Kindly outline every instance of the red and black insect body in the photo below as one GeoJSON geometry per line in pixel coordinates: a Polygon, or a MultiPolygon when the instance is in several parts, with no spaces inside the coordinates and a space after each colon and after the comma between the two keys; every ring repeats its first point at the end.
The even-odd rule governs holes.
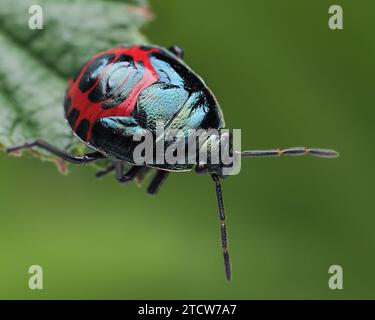
{"type": "MultiPolygon", "coordinates": [[[[214,97],[202,80],[191,71],[180,59],[182,51],[167,50],[157,47],[134,46],[115,49],[100,53],[92,58],[82,69],[74,80],[70,84],[65,101],[66,118],[75,133],[82,141],[98,150],[115,158],[133,163],[133,150],[138,145],[133,138],[136,133],[142,135],[146,129],[156,136],[156,121],[162,122],[166,127],[181,116],[188,114],[188,119],[180,119],[177,128],[182,130],[197,129],[222,128],[224,124],[222,113],[214,97]]],[[[193,165],[169,165],[165,163],[161,165],[154,164],[154,167],[171,170],[190,170],[193,165]]]]}
{"type": "MultiPolygon", "coordinates": [[[[222,171],[223,164],[215,165],[209,163],[181,164],[157,163],[137,164],[133,158],[133,153],[139,142],[133,140],[135,135],[141,135],[147,131],[156,136],[156,122],[162,122],[167,130],[172,127],[186,132],[191,129],[214,129],[221,130],[224,126],[224,118],[220,107],[214,96],[202,79],[183,62],[183,51],[176,46],[167,49],[156,46],[136,46],[121,47],[99,53],[92,57],[69,83],[64,103],[66,119],[77,137],[94,151],[80,156],[73,155],[58,149],[44,140],[38,140],[9,148],[8,153],[27,148],[39,147],[69,162],[83,164],[110,158],[114,162],[109,168],[97,173],[98,177],[114,171],[119,183],[127,183],[144,174],[145,170],[154,168],[156,173],[148,189],[149,194],[156,194],[169,172],[188,171],[195,167],[196,173],[210,173],[215,185],[218,206],[221,236],[221,244],[223,252],[226,276],[227,280],[231,280],[231,269],[227,246],[227,235],[225,223],[225,215],[220,180],[223,176],[222,171]],[[124,173],[124,164],[131,165],[130,169],[124,173]]],[[[280,150],[233,151],[239,156],[248,157],[310,154],[322,157],[336,157],[337,152],[329,150],[299,147],[280,150]]]]}

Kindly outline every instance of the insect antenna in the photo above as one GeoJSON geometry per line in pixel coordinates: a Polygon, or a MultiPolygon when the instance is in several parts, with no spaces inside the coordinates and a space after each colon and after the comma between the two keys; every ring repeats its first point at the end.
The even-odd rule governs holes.
{"type": "Polygon", "coordinates": [[[327,158],[334,158],[339,156],[339,153],[333,150],[327,149],[310,148],[304,147],[294,147],[292,148],[282,149],[260,150],[250,150],[241,152],[237,151],[236,152],[243,157],[268,157],[284,155],[293,156],[298,156],[302,155],[309,154],[313,156],[327,158]]]}
{"type": "Polygon", "coordinates": [[[221,240],[221,245],[223,252],[224,263],[226,276],[227,281],[231,282],[231,265],[229,256],[227,248],[228,244],[227,232],[226,228],[225,219],[225,213],[223,200],[221,186],[219,178],[217,174],[212,174],[212,178],[215,184],[216,189],[217,205],[218,203],[219,216],[221,240]]]}

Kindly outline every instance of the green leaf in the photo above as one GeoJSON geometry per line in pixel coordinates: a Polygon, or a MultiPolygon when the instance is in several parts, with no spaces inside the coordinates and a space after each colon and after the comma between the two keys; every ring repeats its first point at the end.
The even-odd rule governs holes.
{"type": "MultiPolygon", "coordinates": [[[[0,150],[12,145],[39,138],[44,139],[69,152],[83,152],[85,148],[73,135],[64,118],[62,104],[64,95],[68,85],[68,79],[86,61],[95,53],[123,44],[140,43],[147,42],[139,30],[152,16],[146,1],[140,0],[37,0],[1,0],[0,11],[0,150]],[[43,10],[43,30],[29,29],[29,7],[36,4],[40,5],[43,10]]],[[[50,160],[62,164],[57,159],[43,152],[35,150],[28,153],[45,160],[50,160]]]]}

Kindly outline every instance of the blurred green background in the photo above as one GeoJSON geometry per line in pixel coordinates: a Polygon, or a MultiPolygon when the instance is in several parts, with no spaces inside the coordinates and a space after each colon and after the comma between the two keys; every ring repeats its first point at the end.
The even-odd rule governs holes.
{"type": "Polygon", "coordinates": [[[0,298],[56,298],[175,299],[202,298],[207,299],[312,298],[316,299],[375,298],[374,216],[374,107],[375,5],[374,1],[278,0],[188,1],[156,0],[151,2],[157,18],[142,30],[152,42],[165,46],[177,44],[185,49],[185,61],[207,81],[221,103],[228,127],[242,129],[242,147],[251,149],[296,146],[330,147],[339,151],[342,157],[332,160],[305,157],[269,159],[243,159],[241,174],[223,181],[234,280],[229,285],[225,280],[221,253],[214,189],[210,179],[192,174],[173,174],[156,198],[150,197],[135,185],[119,186],[111,176],[97,182],[92,168],[72,167],[69,176],[60,175],[54,165],[29,158],[16,158],[0,154],[0,298]],[[338,3],[344,8],[344,31],[328,30],[328,7],[338,3]],[[27,269],[33,264],[42,265],[44,272],[44,290],[29,290],[27,269]],[[334,264],[342,265],[344,272],[344,289],[333,291],[328,288],[328,267],[334,264]]]}

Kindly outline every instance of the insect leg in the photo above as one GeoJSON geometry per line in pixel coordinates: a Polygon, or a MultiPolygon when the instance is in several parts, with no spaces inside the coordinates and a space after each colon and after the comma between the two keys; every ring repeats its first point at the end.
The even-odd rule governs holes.
{"type": "Polygon", "coordinates": [[[336,151],[327,149],[322,149],[302,147],[295,147],[291,148],[280,150],[282,149],[264,150],[253,150],[238,152],[242,157],[257,157],[278,156],[282,155],[297,156],[306,154],[310,154],[318,157],[333,158],[339,155],[336,151]]]}
{"type": "Polygon", "coordinates": [[[95,176],[98,178],[101,178],[106,175],[114,171],[115,171],[115,164],[113,164],[109,166],[108,167],[97,172],[95,176]]]}
{"type": "Polygon", "coordinates": [[[225,219],[225,213],[223,200],[221,186],[220,181],[218,175],[214,174],[212,174],[212,178],[215,184],[217,201],[219,212],[219,218],[221,234],[221,244],[223,252],[225,270],[226,276],[227,281],[231,281],[231,265],[229,256],[227,248],[228,244],[227,232],[226,228],[225,219]]]}
{"type": "Polygon", "coordinates": [[[161,186],[167,178],[169,174],[169,172],[164,170],[157,170],[157,171],[148,188],[147,191],[150,195],[154,195],[157,194],[161,186]]]}
{"type": "Polygon", "coordinates": [[[207,165],[198,165],[200,164],[196,165],[195,170],[195,172],[199,175],[201,175],[207,173],[208,167],[207,169],[207,165]]]}
{"type": "Polygon", "coordinates": [[[83,164],[92,162],[100,160],[105,158],[105,155],[99,152],[95,152],[89,153],[79,156],[73,155],[66,152],[54,146],[43,140],[35,140],[35,141],[12,147],[7,149],[7,152],[10,153],[18,151],[24,149],[30,149],[36,147],[49,152],[54,155],[66,161],[76,164],[83,164]]]}
{"type": "Polygon", "coordinates": [[[124,165],[122,161],[118,161],[116,162],[115,163],[115,171],[116,179],[119,183],[124,184],[125,184],[132,181],[132,180],[136,178],[137,174],[142,170],[143,166],[132,166],[124,175],[124,165]]]}

